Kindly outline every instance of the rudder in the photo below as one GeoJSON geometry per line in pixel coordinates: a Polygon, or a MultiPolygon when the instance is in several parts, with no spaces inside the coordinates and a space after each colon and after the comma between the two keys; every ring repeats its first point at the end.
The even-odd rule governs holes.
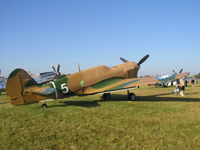
{"type": "Polygon", "coordinates": [[[28,88],[32,86],[37,85],[37,83],[25,70],[21,69],[17,68],[19,69],[15,69],[9,76],[7,82],[6,88],[6,92],[11,104],[16,105],[21,105],[26,104],[25,92],[24,92],[26,88],[28,88]]]}

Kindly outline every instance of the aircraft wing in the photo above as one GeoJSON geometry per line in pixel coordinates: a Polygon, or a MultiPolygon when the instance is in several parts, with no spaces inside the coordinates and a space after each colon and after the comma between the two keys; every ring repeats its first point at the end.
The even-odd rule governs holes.
{"type": "Polygon", "coordinates": [[[155,78],[157,77],[146,77],[142,78],[134,78],[126,79],[114,78],[106,80],[103,81],[86,88],[84,88],[80,91],[78,91],[78,94],[86,95],[102,93],[113,92],[115,91],[126,90],[134,88],[138,86],[150,85],[159,81],[155,78]]]}
{"type": "Polygon", "coordinates": [[[181,73],[176,75],[176,79],[179,78],[186,77],[191,73],[187,72],[185,73],[181,73]]]}

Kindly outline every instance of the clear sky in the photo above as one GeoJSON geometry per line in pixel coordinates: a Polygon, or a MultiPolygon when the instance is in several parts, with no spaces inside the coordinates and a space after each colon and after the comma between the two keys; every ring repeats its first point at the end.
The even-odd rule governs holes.
{"type": "Polygon", "coordinates": [[[28,71],[35,73],[47,71],[51,71],[51,65],[61,63],[61,73],[72,73],[78,71],[77,64],[79,62],[82,70],[99,65],[113,66],[121,63],[118,57],[123,57],[129,60],[138,62],[144,55],[150,54],[150,58],[143,64],[138,75],[171,73],[172,68],[178,72],[181,68],[194,74],[200,72],[200,0],[117,0],[24,0],[0,0],[0,68],[2,71],[2,75],[7,76],[14,68],[23,68],[28,71]]]}

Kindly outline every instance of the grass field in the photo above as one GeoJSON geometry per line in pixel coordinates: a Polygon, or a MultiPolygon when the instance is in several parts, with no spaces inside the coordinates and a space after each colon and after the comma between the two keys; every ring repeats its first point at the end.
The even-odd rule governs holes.
{"type": "Polygon", "coordinates": [[[86,150],[90,149],[95,150],[110,150],[114,149],[119,150],[135,149],[142,150],[190,150],[195,150],[200,149],[200,84],[195,87],[190,87],[186,88],[184,97],[172,94],[173,88],[165,88],[143,87],[132,91],[138,96],[138,100],[134,102],[128,101],[124,93],[118,93],[114,95],[110,101],[100,101],[100,95],[83,97],[76,97],[48,102],[49,107],[43,110],[38,103],[30,105],[18,106],[13,106],[8,103],[5,95],[0,96],[0,150],[14,150],[25,149],[32,150],[47,149],[86,150]]]}

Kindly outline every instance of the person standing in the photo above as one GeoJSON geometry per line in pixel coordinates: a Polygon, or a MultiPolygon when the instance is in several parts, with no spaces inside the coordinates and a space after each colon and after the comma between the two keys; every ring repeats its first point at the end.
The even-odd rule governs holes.
{"type": "Polygon", "coordinates": [[[181,76],[180,81],[180,95],[183,96],[184,96],[185,84],[185,82],[183,78],[181,76]]]}
{"type": "Polygon", "coordinates": [[[191,80],[191,86],[193,87],[195,83],[195,79],[193,77],[191,80]]]}

